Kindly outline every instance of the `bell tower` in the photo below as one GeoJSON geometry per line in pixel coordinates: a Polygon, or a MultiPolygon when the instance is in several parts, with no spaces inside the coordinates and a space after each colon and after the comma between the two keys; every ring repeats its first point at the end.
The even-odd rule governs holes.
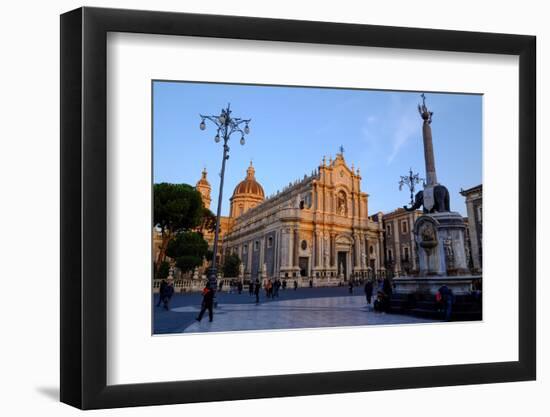
{"type": "Polygon", "coordinates": [[[197,191],[201,193],[202,200],[205,208],[209,209],[211,202],[211,187],[207,179],[207,172],[205,167],[202,172],[201,179],[197,182],[196,187],[197,191]]]}

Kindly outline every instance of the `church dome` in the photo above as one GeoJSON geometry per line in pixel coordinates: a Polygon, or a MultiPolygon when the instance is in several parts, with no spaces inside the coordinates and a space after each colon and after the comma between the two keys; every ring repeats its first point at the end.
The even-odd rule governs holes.
{"type": "Polygon", "coordinates": [[[251,162],[247,170],[247,174],[245,179],[238,184],[235,188],[233,193],[233,197],[242,196],[255,196],[260,197],[263,199],[265,196],[263,188],[255,179],[255,170],[251,162]]]}

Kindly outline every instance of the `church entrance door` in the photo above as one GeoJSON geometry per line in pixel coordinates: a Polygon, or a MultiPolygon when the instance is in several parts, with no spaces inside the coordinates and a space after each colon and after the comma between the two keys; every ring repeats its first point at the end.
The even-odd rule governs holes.
{"type": "Polygon", "coordinates": [[[338,252],[338,263],[337,265],[338,269],[338,273],[339,275],[341,271],[342,272],[345,280],[347,280],[348,276],[347,269],[348,271],[347,264],[347,252],[338,252]]]}
{"type": "Polygon", "coordinates": [[[308,276],[308,269],[309,258],[307,257],[299,257],[299,263],[300,275],[301,277],[305,277],[308,276]]]}

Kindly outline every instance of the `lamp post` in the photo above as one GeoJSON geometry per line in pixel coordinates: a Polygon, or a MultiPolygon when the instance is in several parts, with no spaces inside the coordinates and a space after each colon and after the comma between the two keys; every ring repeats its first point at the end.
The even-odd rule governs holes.
{"type": "Polygon", "coordinates": [[[220,175],[220,184],[217,208],[212,263],[208,273],[208,279],[211,288],[214,292],[217,287],[217,258],[221,212],[225,169],[226,162],[229,157],[229,149],[228,142],[231,136],[235,133],[241,133],[240,145],[245,145],[245,135],[250,133],[249,123],[251,119],[236,118],[231,116],[230,103],[226,108],[221,110],[220,115],[200,115],[201,119],[200,127],[201,131],[206,129],[206,119],[215,125],[216,131],[215,142],[218,143],[223,139],[223,152],[222,165],[220,175]]]}
{"type": "Polygon", "coordinates": [[[409,169],[409,175],[405,176],[400,176],[399,187],[400,192],[403,188],[403,186],[407,186],[410,192],[410,202],[411,206],[414,205],[414,193],[416,184],[424,183],[424,179],[420,178],[418,173],[414,174],[413,175],[412,168],[409,169]]]}

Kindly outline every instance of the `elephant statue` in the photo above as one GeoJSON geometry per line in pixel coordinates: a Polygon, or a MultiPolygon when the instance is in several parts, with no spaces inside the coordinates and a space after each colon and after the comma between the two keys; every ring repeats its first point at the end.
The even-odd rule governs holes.
{"type": "MultiPolygon", "coordinates": [[[[428,211],[424,206],[423,209],[424,213],[449,212],[450,210],[450,198],[448,189],[442,185],[435,185],[433,188],[434,200],[434,204],[432,208],[428,211]]],[[[415,196],[415,200],[413,205],[409,208],[406,206],[403,207],[408,211],[413,211],[418,209],[424,204],[423,191],[419,191],[415,196]]]]}

